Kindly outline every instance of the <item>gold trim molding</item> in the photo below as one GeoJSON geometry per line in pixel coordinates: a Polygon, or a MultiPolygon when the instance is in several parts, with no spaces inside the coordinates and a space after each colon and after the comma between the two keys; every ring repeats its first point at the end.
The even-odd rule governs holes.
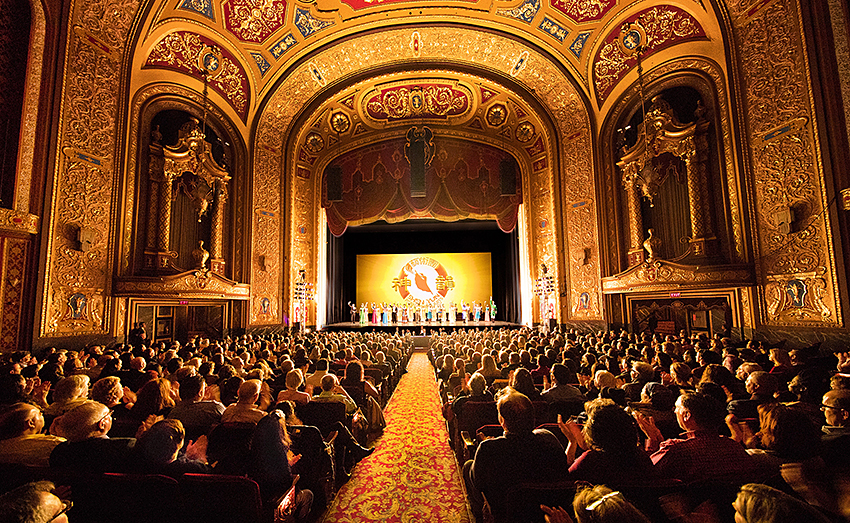
{"type": "Polygon", "coordinates": [[[4,232],[27,233],[33,235],[38,234],[40,226],[40,220],[38,216],[24,212],[10,209],[0,208],[0,233],[4,232]]]}
{"type": "Polygon", "coordinates": [[[241,284],[208,270],[194,270],[171,276],[157,277],[144,277],[124,278],[116,280],[114,290],[114,296],[142,297],[209,299],[225,299],[248,300],[250,292],[250,286],[246,284],[241,284]]]}
{"type": "Polygon", "coordinates": [[[745,287],[754,285],[754,275],[751,267],[746,265],[701,266],[679,264],[663,260],[656,260],[652,262],[646,261],[616,276],[602,278],[603,294],[611,294],[656,291],[682,291],[694,289],[729,287],[745,287]]]}

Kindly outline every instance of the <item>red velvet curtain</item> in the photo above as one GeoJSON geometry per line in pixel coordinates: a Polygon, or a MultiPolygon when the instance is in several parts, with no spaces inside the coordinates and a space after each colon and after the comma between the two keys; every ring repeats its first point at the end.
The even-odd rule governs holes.
{"type": "Polygon", "coordinates": [[[326,210],[330,232],[337,236],[341,236],[349,225],[359,225],[383,219],[390,223],[399,222],[411,217],[424,217],[447,221],[454,221],[467,218],[496,220],[503,232],[511,232],[516,225],[518,207],[522,201],[520,172],[516,172],[516,194],[503,196],[501,192],[499,165],[511,155],[494,147],[445,137],[434,137],[436,153],[426,172],[426,198],[414,198],[410,197],[410,166],[404,155],[405,138],[401,138],[379,143],[347,153],[334,162],[342,168],[342,200],[332,202],[327,200],[327,180],[323,179],[322,205],[326,210]]]}

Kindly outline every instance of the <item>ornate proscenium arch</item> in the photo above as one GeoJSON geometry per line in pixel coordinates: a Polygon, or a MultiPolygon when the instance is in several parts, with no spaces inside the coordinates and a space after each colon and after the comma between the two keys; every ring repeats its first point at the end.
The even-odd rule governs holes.
{"type": "Polygon", "coordinates": [[[380,219],[395,223],[414,216],[450,221],[467,218],[496,220],[505,233],[514,229],[523,194],[521,185],[514,191],[501,191],[501,171],[514,169],[515,176],[545,169],[544,124],[528,104],[503,87],[476,75],[430,70],[428,74],[394,73],[361,81],[332,96],[298,123],[292,160],[298,177],[316,179],[331,232],[340,236],[348,225],[360,225],[380,219]],[[427,160],[427,175],[422,181],[425,194],[415,194],[412,170],[413,163],[409,157],[410,137],[426,130],[431,134],[432,154],[427,160]],[[317,179],[332,163],[340,178],[330,181],[317,179]],[[333,199],[328,196],[330,188],[336,194],[333,199]]]}
{"type": "Polygon", "coordinates": [[[252,271],[251,325],[280,324],[282,316],[267,312],[275,309],[262,306],[265,299],[281,305],[280,311],[288,310],[291,274],[305,268],[311,278],[317,265],[320,186],[315,178],[309,180],[297,175],[296,142],[283,140],[296,135],[292,127],[312,101],[336,94],[347,78],[414,59],[412,40],[421,42],[416,58],[427,72],[428,64],[440,63],[440,67],[480,71],[484,77],[503,78],[519,86],[549,113],[537,117],[551,123],[536,131],[541,135],[540,151],[535,153],[530,175],[523,178],[524,215],[519,218],[528,232],[529,263],[533,268],[544,262],[555,273],[561,297],[559,307],[561,317],[602,318],[598,287],[599,273],[591,127],[587,105],[571,79],[557,63],[531,46],[507,37],[460,27],[418,27],[365,34],[325,48],[291,70],[272,94],[256,126],[254,168],[254,207],[252,271]],[[281,261],[269,268],[268,259],[281,261]],[[561,186],[560,179],[570,180],[561,186]],[[285,252],[277,250],[283,244],[285,252]]]}

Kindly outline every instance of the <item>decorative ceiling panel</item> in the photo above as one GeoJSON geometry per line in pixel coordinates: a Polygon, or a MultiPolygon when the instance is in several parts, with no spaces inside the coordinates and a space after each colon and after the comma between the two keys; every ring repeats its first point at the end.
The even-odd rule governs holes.
{"type": "Polygon", "coordinates": [[[210,38],[186,31],[178,31],[165,36],[154,46],[143,67],[150,68],[162,68],[176,70],[194,77],[203,83],[202,65],[210,71],[209,85],[223,96],[244,121],[247,117],[248,106],[250,97],[248,77],[239,60],[230,52],[221,48],[210,38]],[[200,60],[206,60],[201,65],[200,60]]]}
{"type": "Polygon", "coordinates": [[[287,5],[285,0],[227,0],[222,6],[225,28],[242,42],[262,43],[272,34],[285,25],[285,18],[287,5]]]}
{"type": "Polygon", "coordinates": [[[592,68],[594,89],[599,105],[603,104],[615,86],[637,62],[637,54],[633,51],[639,46],[644,46],[643,59],[668,47],[690,41],[707,39],[705,31],[698,21],[689,13],[678,7],[670,6],[659,6],[646,9],[629,17],[619,26],[611,31],[597,51],[592,68]],[[634,24],[635,28],[627,32],[619,28],[626,24],[634,24]]]}

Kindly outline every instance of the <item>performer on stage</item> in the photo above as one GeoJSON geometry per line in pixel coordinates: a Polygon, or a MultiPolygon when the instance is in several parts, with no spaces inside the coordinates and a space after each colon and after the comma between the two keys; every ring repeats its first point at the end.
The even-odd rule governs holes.
{"type": "Polygon", "coordinates": [[[490,315],[491,321],[495,321],[496,320],[497,308],[495,301],[491,300],[493,299],[491,297],[490,306],[491,313],[490,315]]]}
{"type": "Polygon", "coordinates": [[[474,302],[474,307],[473,305],[474,313],[474,320],[476,323],[480,321],[481,315],[481,310],[482,310],[481,306],[478,302],[474,302]]]}
{"type": "Polygon", "coordinates": [[[389,310],[387,305],[385,304],[381,304],[381,322],[383,325],[387,325],[389,321],[389,310]]]}
{"type": "Polygon", "coordinates": [[[492,296],[484,306],[484,318],[485,322],[489,322],[491,320],[489,302],[492,301],[492,296]]]}
{"type": "Polygon", "coordinates": [[[360,325],[366,325],[368,322],[369,311],[368,310],[368,303],[362,303],[360,309],[360,314],[359,321],[360,325]]]}
{"type": "Polygon", "coordinates": [[[467,302],[462,301],[461,304],[462,315],[463,321],[464,323],[468,323],[469,319],[469,314],[470,310],[469,304],[465,303],[467,302]]]}
{"type": "Polygon", "coordinates": [[[377,325],[381,324],[380,323],[379,310],[379,305],[374,303],[372,303],[372,324],[377,325]]]}
{"type": "Polygon", "coordinates": [[[357,317],[357,308],[355,304],[349,300],[348,304],[350,309],[350,320],[352,324],[356,323],[357,317]]]}

